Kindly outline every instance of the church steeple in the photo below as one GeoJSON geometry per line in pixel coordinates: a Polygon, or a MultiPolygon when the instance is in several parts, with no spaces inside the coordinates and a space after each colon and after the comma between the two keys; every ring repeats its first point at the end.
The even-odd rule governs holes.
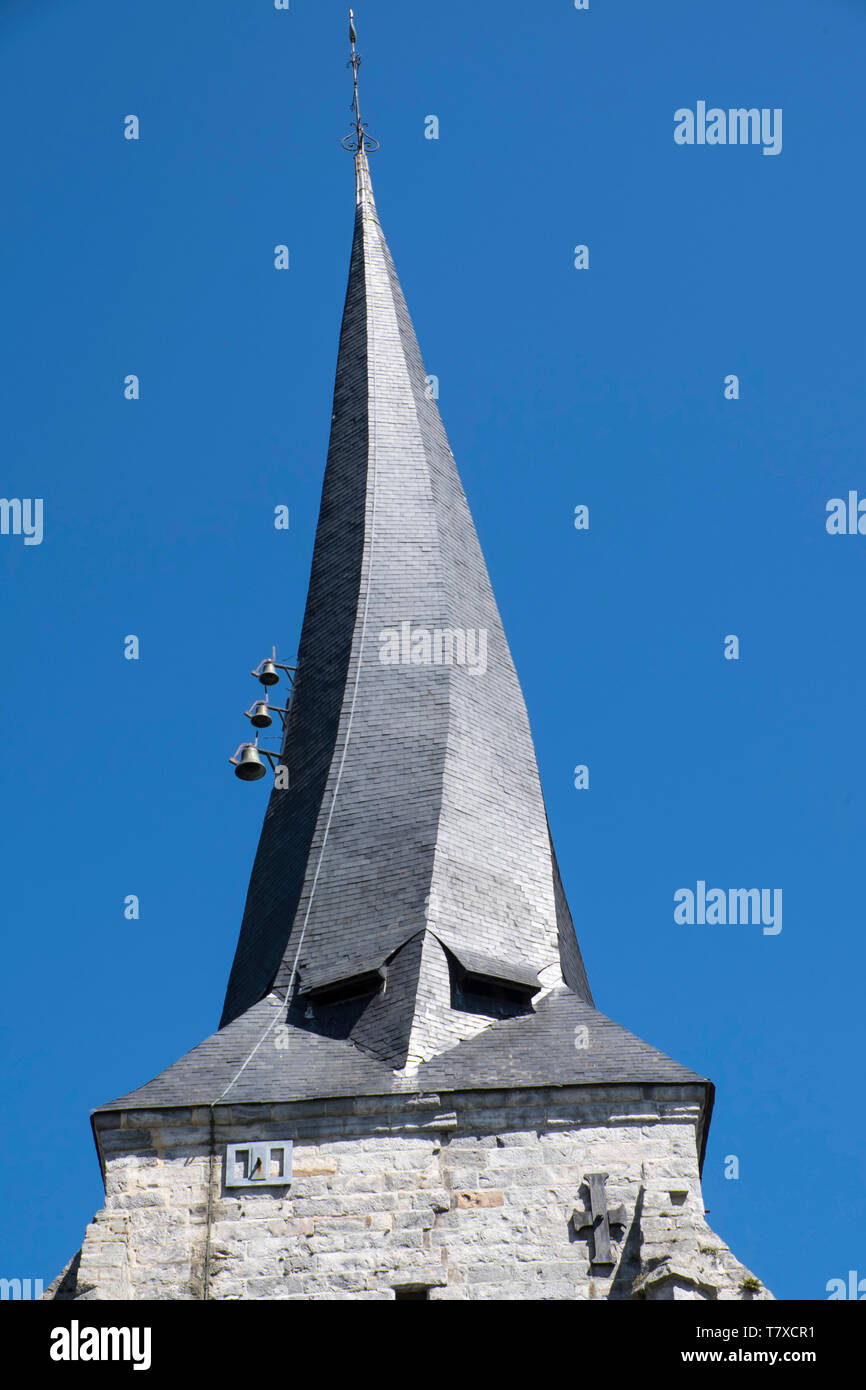
{"type": "Polygon", "coordinates": [[[283,751],[290,786],[271,794],[221,1023],[229,1023],[273,988],[280,996],[307,994],[325,977],[338,989],[369,970],[381,971],[382,985],[352,1026],[351,1040],[395,1068],[426,1058],[483,1029],[496,1014],[454,1007],[451,998],[468,972],[507,1011],[566,983],[588,1002],[591,998],[555,864],[526,710],[474,527],[375,205],[357,96],[357,58],[353,44],[356,194],[355,229],[337,367],[330,443],[307,603],[283,751]]]}
{"type": "Polygon", "coordinates": [[[354,235],[337,361],[330,439],[306,606],[280,760],[289,776],[270,793],[218,1033],[136,1093],[112,1104],[182,1104],[389,1091],[409,1084],[595,1084],[603,1082],[705,1083],[595,1010],[553,849],[525,704],[473,522],[374,201],[367,156],[377,145],[360,119],[353,26],[353,130],[343,143],[354,153],[356,194],[354,235]],[[582,1054],[574,1042],[576,1028],[593,1029],[593,1050],[582,1054]]]}
{"type": "Polygon", "coordinates": [[[599,1012],[592,1001],[552,847],[527,714],[474,526],[374,204],[367,160],[372,147],[354,89],[355,227],[338,355],[330,439],[303,626],[276,780],[267,806],[220,1028],[148,1083],[91,1114],[107,1195],[77,1254],[45,1295],[52,1299],[607,1299],[740,1299],[772,1296],[707,1225],[699,1174],[713,1102],[712,1085],[599,1012]]]}
{"type": "Polygon", "coordinates": [[[46,1295],[53,1299],[642,1299],[770,1297],[706,1224],[699,1172],[712,1106],[712,1085],[600,1013],[593,1004],[552,847],[526,709],[473,523],[373,199],[367,159],[375,144],[360,119],[353,27],[355,226],[337,365],[330,439],[304,620],[276,778],[266,811],[220,1028],[151,1081],[91,1115],[108,1194],[78,1253],[46,1295]]]}

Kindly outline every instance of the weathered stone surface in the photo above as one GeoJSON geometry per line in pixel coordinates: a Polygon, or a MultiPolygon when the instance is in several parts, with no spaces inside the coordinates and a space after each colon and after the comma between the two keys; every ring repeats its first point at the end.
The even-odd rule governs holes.
{"type": "Polygon", "coordinates": [[[620,1088],[558,1088],[524,1093],[531,1124],[505,1093],[467,1093],[452,1097],[458,1128],[439,1136],[417,1131],[417,1110],[404,1099],[382,1096],[378,1112],[310,1106],[239,1107],[215,1120],[216,1154],[210,1155],[208,1112],[190,1112],[183,1146],[176,1112],[150,1112],[150,1129],[122,1126],[135,1151],[106,1153],[106,1207],[88,1227],[77,1271],[71,1266],[46,1297],[113,1299],[298,1299],[393,1298],[400,1287],[427,1287],[430,1299],[743,1299],[772,1296],[749,1288],[750,1273],[705,1223],[695,1140],[701,1107],[644,1092],[629,1099],[620,1088]],[[224,1189],[223,1174],[225,1143],[272,1137],[294,1139],[294,1170],[291,1185],[272,1189],[224,1189]],[[590,1231],[575,1232],[572,1215],[586,1208],[586,1174],[605,1171],[607,1202],[625,1207],[626,1225],[611,1228],[612,1266],[591,1265],[590,1231]],[[515,1128],[501,1127],[504,1116],[514,1116],[515,1128]]]}

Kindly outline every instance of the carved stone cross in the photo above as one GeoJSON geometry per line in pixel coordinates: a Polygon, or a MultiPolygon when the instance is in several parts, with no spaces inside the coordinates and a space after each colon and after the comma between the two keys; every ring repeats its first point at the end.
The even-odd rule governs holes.
{"type": "Polygon", "coordinates": [[[585,1176],[590,1195],[590,1211],[576,1211],[573,1214],[574,1231],[579,1232],[587,1228],[592,1228],[594,1248],[591,1264],[614,1264],[610,1243],[610,1225],[625,1226],[627,1217],[625,1209],[622,1205],[608,1211],[605,1189],[608,1173],[592,1173],[585,1176]]]}

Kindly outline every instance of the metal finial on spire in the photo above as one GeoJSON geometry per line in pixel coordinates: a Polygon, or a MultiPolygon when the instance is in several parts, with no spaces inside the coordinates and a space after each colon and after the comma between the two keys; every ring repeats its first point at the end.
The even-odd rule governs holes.
{"type": "Polygon", "coordinates": [[[364,150],[374,151],[379,148],[379,142],[367,133],[366,124],[361,122],[358,89],[358,70],[362,60],[356,49],[357,37],[355,28],[353,11],[349,9],[349,33],[351,48],[351,56],[347,65],[353,68],[353,82],[354,94],[351,109],[354,114],[354,131],[342,140],[343,147],[352,152],[364,150]]]}

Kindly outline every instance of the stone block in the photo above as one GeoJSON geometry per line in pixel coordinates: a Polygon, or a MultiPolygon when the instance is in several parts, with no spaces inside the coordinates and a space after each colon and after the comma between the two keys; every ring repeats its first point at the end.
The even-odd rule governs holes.
{"type": "Polygon", "coordinates": [[[455,1193],[457,1209],[472,1209],[503,1206],[504,1202],[504,1192],[495,1190],[485,1191],[470,1191],[464,1190],[455,1193]]]}

